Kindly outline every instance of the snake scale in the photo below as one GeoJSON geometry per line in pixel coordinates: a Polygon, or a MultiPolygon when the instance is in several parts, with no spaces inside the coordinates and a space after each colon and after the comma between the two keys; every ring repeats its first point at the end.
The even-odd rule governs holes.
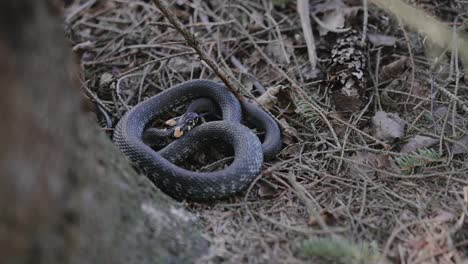
{"type": "Polygon", "coordinates": [[[240,102],[227,87],[222,84],[213,81],[200,79],[185,82],[172,87],[136,105],[123,116],[115,128],[113,140],[120,150],[139,166],[157,187],[167,194],[178,200],[207,201],[225,198],[235,194],[247,188],[260,172],[263,161],[274,157],[281,150],[281,133],[278,125],[274,119],[259,107],[247,102],[240,102]],[[179,106],[189,103],[197,98],[208,98],[217,104],[222,119],[201,124],[157,152],[143,142],[142,136],[153,120],[179,106]],[[186,160],[196,153],[201,147],[215,143],[220,141],[232,146],[234,153],[234,158],[231,164],[224,169],[212,172],[196,172],[185,169],[174,164],[174,162],[186,160]],[[266,133],[262,143],[255,133],[241,123],[245,119],[266,133]]]}

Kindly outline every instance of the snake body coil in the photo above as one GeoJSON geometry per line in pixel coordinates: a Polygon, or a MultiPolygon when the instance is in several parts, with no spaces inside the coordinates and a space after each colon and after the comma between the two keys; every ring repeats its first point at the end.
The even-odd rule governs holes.
{"type": "Polygon", "coordinates": [[[114,141],[121,151],[140,167],[145,173],[162,191],[176,199],[184,199],[196,201],[204,201],[224,198],[232,195],[246,188],[260,172],[264,157],[270,158],[276,155],[281,147],[281,137],[279,128],[274,119],[257,106],[249,103],[242,103],[223,85],[209,80],[192,80],[175,86],[166,90],[147,100],[140,103],[127,112],[117,124],[114,134],[114,141]],[[187,134],[171,143],[160,151],[156,152],[142,141],[143,132],[155,118],[170,111],[175,107],[189,102],[198,98],[208,98],[216,103],[221,112],[222,120],[204,123],[194,128],[187,134]],[[173,162],[187,159],[203,146],[220,141],[230,145],[234,151],[234,160],[228,167],[220,171],[208,172],[195,172],[176,166],[173,162]],[[263,144],[251,130],[241,124],[243,117],[242,109],[245,117],[265,132],[263,144]]]}

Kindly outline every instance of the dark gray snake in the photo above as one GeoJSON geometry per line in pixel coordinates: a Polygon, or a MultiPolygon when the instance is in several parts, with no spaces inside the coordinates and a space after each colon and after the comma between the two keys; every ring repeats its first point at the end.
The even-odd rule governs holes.
{"type": "Polygon", "coordinates": [[[257,106],[247,102],[240,103],[227,87],[214,81],[204,80],[191,80],[172,87],[136,105],[123,116],[117,125],[114,132],[114,141],[121,151],[137,164],[159,189],[176,199],[181,200],[205,201],[225,198],[239,192],[249,186],[260,172],[263,161],[273,157],[281,150],[281,133],[278,125],[272,117],[257,106]],[[155,118],[197,98],[209,98],[216,103],[221,113],[222,120],[203,123],[157,152],[143,142],[142,137],[144,132],[155,118]],[[233,162],[227,167],[219,171],[209,172],[194,172],[175,165],[173,162],[187,159],[202,147],[219,141],[231,145],[234,152],[233,162]],[[241,124],[243,117],[248,121],[266,133],[262,143],[259,139],[250,129],[241,124]]]}

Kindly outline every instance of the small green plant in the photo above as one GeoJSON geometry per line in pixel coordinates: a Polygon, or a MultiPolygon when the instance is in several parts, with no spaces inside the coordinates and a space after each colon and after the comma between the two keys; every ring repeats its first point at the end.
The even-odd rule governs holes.
{"type": "Polygon", "coordinates": [[[439,153],[433,149],[424,148],[408,153],[404,154],[396,159],[396,162],[403,171],[410,172],[419,167],[425,167],[433,163],[438,162],[442,159],[439,153]]]}
{"type": "Polygon", "coordinates": [[[313,238],[303,241],[300,251],[301,255],[305,257],[318,257],[332,259],[334,263],[351,263],[355,264],[360,263],[376,263],[381,260],[381,256],[378,251],[376,243],[368,244],[370,243],[359,243],[357,244],[349,241],[330,238],[313,238]]]}
{"type": "Polygon", "coordinates": [[[320,121],[319,116],[310,104],[310,103],[304,100],[300,99],[296,101],[295,102],[296,108],[295,112],[300,114],[301,115],[305,118],[307,123],[313,128],[315,128],[316,124],[320,121]]]}

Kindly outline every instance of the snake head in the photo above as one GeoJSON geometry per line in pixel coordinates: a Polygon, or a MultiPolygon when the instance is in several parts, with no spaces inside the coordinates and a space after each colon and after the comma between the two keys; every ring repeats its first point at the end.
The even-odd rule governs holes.
{"type": "Polygon", "coordinates": [[[179,138],[192,129],[199,123],[201,117],[202,116],[198,114],[193,112],[188,112],[178,117],[166,121],[166,124],[170,126],[175,127],[174,132],[174,137],[179,138]]]}

